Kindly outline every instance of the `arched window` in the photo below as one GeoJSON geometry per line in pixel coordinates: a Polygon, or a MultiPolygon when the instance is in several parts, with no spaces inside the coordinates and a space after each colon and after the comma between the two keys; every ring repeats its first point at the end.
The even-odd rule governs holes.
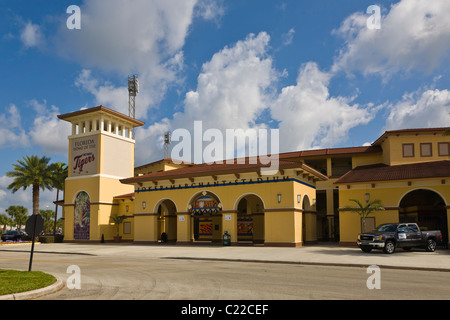
{"type": "Polygon", "coordinates": [[[90,196],[85,192],[83,191],[77,194],[75,201],[74,216],[74,240],[90,240],[90,196]]]}

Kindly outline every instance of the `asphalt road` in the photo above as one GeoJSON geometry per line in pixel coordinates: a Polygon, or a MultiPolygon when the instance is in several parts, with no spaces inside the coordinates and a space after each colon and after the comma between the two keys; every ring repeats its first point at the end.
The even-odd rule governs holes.
{"type": "MultiPolygon", "coordinates": [[[[58,253],[36,252],[34,256],[33,269],[53,274],[65,282],[66,286],[58,292],[39,298],[41,300],[253,300],[370,300],[374,299],[389,300],[430,299],[435,300],[450,299],[450,272],[384,269],[380,269],[379,278],[380,289],[368,289],[367,282],[371,276],[364,267],[336,267],[256,262],[202,261],[187,259],[175,259],[144,256],[140,250],[133,254],[130,248],[125,255],[99,255],[79,253],[58,253]],[[80,272],[71,273],[69,266],[77,266],[80,272]],[[78,284],[80,288],[69,288],[78,284]]],[[[5,251],[0,249],[0,268],[28,270],[29,252],[17,250],[5,251]]]]}

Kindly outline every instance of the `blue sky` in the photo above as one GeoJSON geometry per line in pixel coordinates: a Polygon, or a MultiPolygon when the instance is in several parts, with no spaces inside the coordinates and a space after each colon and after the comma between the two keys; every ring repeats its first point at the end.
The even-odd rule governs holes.
{"type": "MultiPolygon", "coordinates": [[[[56,161],[66,161],[68,125],[59,121],[56,115],[101,105],[126,113],[128,108],[127,75],[139,74],[141,91],[137,97],[137,117],[147,123],[136,135],[136,166],[160,159],[164,156],[161,139],[165,131],[193,127],[193,120],[202,120],[204,128],[240,129],[269,127],[280,129],[280,152],[306,149],[364,145],[373,142],[386,130],[406,128],[448,126],[450,108],[449,75],[450,35],[449,0],[399,0],[395,1],[335,0],[308,1],[294,0],[134,0],[77,0],[3,0],[0,5],[0,148],[0,213],[10,205],[19,204],[31,207],[31,190],[13,195],[6,188],[10,181],[5,175],[15,161],[29,154],[45,155],[56,161]],[[71,4],[81,8],[81,30],[68,30],[65,24],[70,15],[65,12],[71,4]],[[381,29],[369,29],[367,7],[377,4],[381,10],[381,29]]],[[[41,208],[50,207],[55,192],[44,192],[41,208]]]]}

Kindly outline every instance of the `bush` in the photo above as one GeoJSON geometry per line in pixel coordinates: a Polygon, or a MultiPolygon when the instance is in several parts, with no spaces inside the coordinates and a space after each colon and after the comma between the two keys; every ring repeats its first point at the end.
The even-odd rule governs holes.
{"type": "Polygon", "coordinates": [[[63,241],[64,236],[60,234],[56,234],[56,236],[52,235],[43,235],[39,236],[38,241],[42,243],[62,243],[63,241]]]}

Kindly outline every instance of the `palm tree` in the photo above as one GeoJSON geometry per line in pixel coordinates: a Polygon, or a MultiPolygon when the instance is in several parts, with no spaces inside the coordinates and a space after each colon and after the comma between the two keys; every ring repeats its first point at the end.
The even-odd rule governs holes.
{"type": "Polygon", "coordinates": [[[52,222],[52,218],[54,217],[55,212],[51,210],[40,210],[40,214],[43,218],[44,220],[44,233],[49,233],[52,222]]]}
{"type": "Polygon", "coordinates": [[[2,227],[1,231],[0,229],[0,234],[2,234],[6,232],[7,227],[9,224],[9,222],[10,218],[5,214],[0,214],[0,224],[2,227]]]}
{"type": "Polygon", "coordinates": [[[5,210],[11,217],[12,222],[16,225],[16,229],[21,230],[22,226],[25,224],[28,217],[28,209],[22,206],[11,206],[5,210]]]}
{"type": "Polygon", "coordinates": [[[366,232],[365,219],[368,215],[375,211],[381,211],[386,209],[382,206],[381,201],[382,200],[379,200],[367,201],[366,206],[363,206],[361,202],[359,200],[355,199],[350,199],[348,200],[354,202],[359,206],[357,207],[346,207],[341,210],[342,211],[346,211],[355,212],[359,214],[362,218],[363,226],[363,232],[366,232]]]}
{"type": "Polygon", "coordinates": [[[52,175],[48,164],[50,159],[46,157],[39,158],[37,155],[23,157],[23,160],[17,160],[17,164],[13,164],[14,170],[6,173],[7,176],[14,178],[13,182],[7,187],[14,193],[21,189],[25,190],[31,186],[32,190],[33,214],[35,215],[39,214],[39,199],[40,189],[44,190],[53,190],[52,181],[52,175]]]}
{"type": "Polygon", "coordinates": [[[52,181],[53,180],[52,184],[55,189],[56,187],[57,193],[56,201],[55,214],[54,228],[53,232],[55,236],[56,235],[56,231],[57,221],[58,210],[59,192],[64,190],[65,185],[65,181],[68,176],[68,166],[64,163],[58,162],[51,165],[50,168],[52,172],[53,177],[52,181]]]}
{"type": "Polygon", "coordinates": [[[122,215],[114,214],[111,216],[111,220],[116,226],[116,235],[115,240],[120,238],[120,224],[129,217],[125,216],[127,215],[122,215]]]}

